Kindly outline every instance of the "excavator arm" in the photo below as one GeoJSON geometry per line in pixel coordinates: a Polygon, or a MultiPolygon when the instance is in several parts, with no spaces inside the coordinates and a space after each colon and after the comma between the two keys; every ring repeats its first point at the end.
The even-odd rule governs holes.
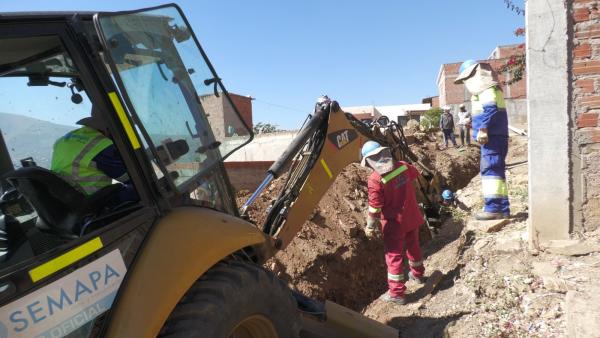
{"type": "Polygon", "coordinates": [[[262,229],[274,239],[274,246],[276,250],[284,249],[292,240],[312,213],[339,173],[350,164],[360,161],[360,150],[365,141],[372,140],[391,148],[395,159],[407,161],[414,164],[422,175],[415,183],[418,200],[429,223],[438,217],[441,180],[440,175],[426,167],[410,149],[402,127],[385,119],[368,125],[356,119],[353,115],[343,112],[337,102],[324,97],[316,106],[314,113],[308,120],[290,145],[268,171],[266,178],[240,210],[244,215],[247,208],[261,192],[274,179],[284,175],[285,184],[269,209],[262,229]]]}

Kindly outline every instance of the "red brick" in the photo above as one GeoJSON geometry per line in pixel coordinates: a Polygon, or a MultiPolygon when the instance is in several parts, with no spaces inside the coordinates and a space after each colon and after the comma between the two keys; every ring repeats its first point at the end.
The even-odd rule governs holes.
{"type": "Polygon", "coordinates": [[[580,88],[583,93],[590,93],[594,92],[594,80],[590,79],[584,79],[582,80],[577,80],[575,84],[577,86],[576,87],[580,88]]]}
{"type": "Polygon", "coordinates": [[[600,24],[595,24],[586,28],[582,28],[578,27],[576,29],[575,37],[578,38],[582,39],[587,38],[591,39],[596,38],[600,38],[600,24]]]}
{"type": "Polygon", "coordinates": [[[575,22],[581,22],[589,20],[590,15],[590,11],[586,8],[576,8],[573,13],[573,17],[575,22]]]}
{"type": "Polygon", "coordinates": [[[578,46],[574,48],[573,52],[573,56],[577,59],[590,58],[592,53],[592,49],[590,44],[586,43],[578,46]]]}
{"type": "Polygon", "coordinates": [[[586,62],[578,62],[574,63],[573,68],[573,72],[575,75],[586,74],[600,74],[600,61],[588,61],[586,62]]]}
{"type": "Polygon", "coordinates": [[[583,113],[585,114],[580,114],[578,118],[577,119],[577,127],[580,128],[590,127],[594,127],[598,126],[598,113],[583,113]]]}
{"type": "Polygon", "coordinates": [[[589,96],[581,99],[581,105],[588,108],[600,108],[600,96],[589,96]]]}
{"type": "Polygon", "coordinates": [[[581,145],[600,142],[600,128],[594,127],[590,127],[592,128],[588,128],[578,129],[576,133],[577,142],[581,145]]]}

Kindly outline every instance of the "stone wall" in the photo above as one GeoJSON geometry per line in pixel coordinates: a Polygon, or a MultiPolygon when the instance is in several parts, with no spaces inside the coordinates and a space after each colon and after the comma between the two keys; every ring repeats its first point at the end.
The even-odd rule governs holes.
{"type": "Polygon", "coordinates": [[[570,40],[569,49],[571,60],[571,115],[573,123],[573,129],[572,133],[574,141],[573,171],[575,185],[573,190],[576,195],[574,199],[575,203],[573,216],[576,230],[590,231],[598,228],[600,224],[600,129],[599,124],[600,102],[600,9],[600,1],[588,0],[574,0],[568,2],[570,40]]]}

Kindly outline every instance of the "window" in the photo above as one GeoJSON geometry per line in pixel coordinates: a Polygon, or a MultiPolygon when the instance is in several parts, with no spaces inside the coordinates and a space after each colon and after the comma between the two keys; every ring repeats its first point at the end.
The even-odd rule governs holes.
{"type": "MultiPolygon", "coordinates": [[[[43,37],[9,38],[0,39],[0,130],[5,147],[0,147],[1,163],[8,163],[0,175],[7,175],[8,179],[2,182],[0,211],[0,270],[8,269],[18,263],[51,250],[108,224],[110,218],[99,219],[120,207],[127,194],[131,194],[130,202],[137,201],[137,194],[129,182],[123,164],[119,176],[98,159],[102,156],[121,159],[103,125],[90,122],[92,105],[86,94],[75,65],[57,36],[43,37]],[[101,191],[107,195],[101,199],[95,193],[101,191]]],[[[101,116],[94,121],[102,121],[101,116]]]]}

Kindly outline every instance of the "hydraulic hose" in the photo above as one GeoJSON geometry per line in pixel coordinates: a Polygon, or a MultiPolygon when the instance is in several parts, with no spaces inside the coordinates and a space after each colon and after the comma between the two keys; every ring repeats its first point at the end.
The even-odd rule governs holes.
{"type": "Polygon", "coordinates": [[[321,126],[328,116],[328,109],[318,109],[314,116],[313,115],[305,126],[294,139],[275,163],[268,169],[268,173],[272,175],[274,179],[277,178],[282,174],[301,148],[305,145],[308,139],[314,134],[315,130],[321,126]]]}

